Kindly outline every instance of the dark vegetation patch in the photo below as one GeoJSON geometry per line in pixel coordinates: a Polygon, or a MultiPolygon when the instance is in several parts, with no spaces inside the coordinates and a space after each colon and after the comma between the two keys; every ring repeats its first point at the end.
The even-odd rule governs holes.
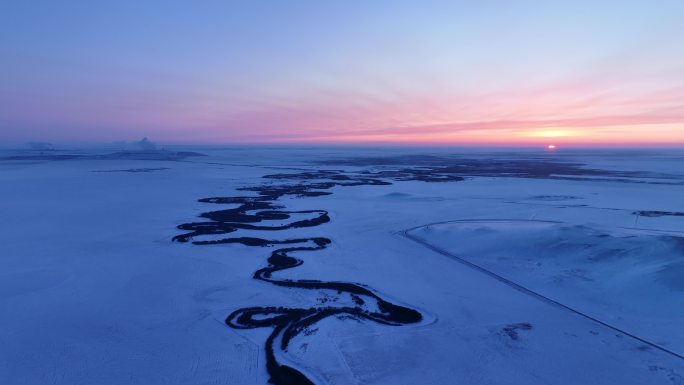
{"type": "Polygon", "coordinates": [[[534,200],[547,201],[563,201],[568,200],[581,199],[580,197],[567,195],[537,195],[529,198],[530,199],[534,200]]]}
{"type": "MultiPolygon", "coordinates": [[[[591,168],[582,163],[565,160],[554,157],[515,153],[491,153],[474,156],[450,155],[405,155],[395,156],[327,159],[314,163],[330,166],[343,166],[372,167],[376,169],[390,169],[389,173],[399,173],[403,171],[414,173],[418,176],[422,172],[433,181],[448,181],[450,177],[508,177],[589,181],[605,181],[627,183],[636,183],[677,185],[683,183],[675,176],[648,172],[607,170],[591,168]],[[663,181],[662,178],[675,180],[663,181]]],[[[383,171],[375,171],[376,175],[381,178],[383,171]]]]}
{"type": "Polygon", "coordinates": [[[684,216],[684,212],[661,211],[649,211],[645,210],[643,211],[639,211],[633,212],[634,215],[646,217],[652,217],[673,216],[684,216]]]}
{"type": "Polygon", "coordinates": [[[367,166],[389,166],[408,165],[421,166],[421,170],[429,174],[455,175],[466,176],[502,176],[536,178],[545,178],[562,175],[585,176],[636,176],[636,173],[626,172],[617,172],[587,168],[583,164],[538,157],[529,157],[467,158],[452,156],[396,156],[394,157],[380,157],[358,158],[324,160],[318,163],[328,165],[367,166]]]}
{"type": "Polygon", "coordinates": [[[168,170],[169,168],[164,167],[160,167],[158,168],[134,168],[130,169],[108,170],[95,170],[92,172],[101,173],[119,172],[138,173],[144,173],[158,171],[164,170],[168,170]]]}
{"type": "Polygon", "coordinates": [[[519,331],[528,331],[532,329],[532,324],[524,322],[526,323],[523,323],[510,324],[503,327],[501,331],[502,335],[508,336],[512,340],[519,340],[519,331]]]}

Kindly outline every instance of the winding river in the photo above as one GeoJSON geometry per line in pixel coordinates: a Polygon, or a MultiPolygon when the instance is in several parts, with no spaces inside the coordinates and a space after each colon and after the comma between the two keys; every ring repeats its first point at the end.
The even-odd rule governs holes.
{"type": "Polygon", "coordinates": [[[272,251],[267,261],[268,265],[255,271],[252,278],[278,286],[308,290],[323,290],[333,295],[334,299],[315,306],[296,308],[274,306],[270,307],[248,307],[235,310],[224,321],[230,328],[241,329],[268,327],[273,330],[265,342],[266,368],[270,376],[270,382],[276,385],[314,384],[304,373],[279,361],[276,352],[286,352],[290,341],[321,320],[329,317],[372,321],[380,324],[395,326],[418,323],[424,318],[418,311],[387,301],[362,283],[277,278],[274,273],[300,266],[305,262],[293,255],[301,252],[322,250],[332,243],[329,238],[319,237],[274,240],[252,237],[229,237],[207,240],[194,240],[199,236],[221,236],[241,230],[254,230],[273,231],[318,226],[331,221],[327,211],[320,209],[297,211],[288,211],[279,203],[280,197],[289,196],[302,198],[333,194],[329,190],[337,186],[390,185],[388,180],[455,181],[464,179],[453,175],[435,175],[433,180],[425,170],[404,169],[398,171],[373,174],[366,172],[351,174],[340,171],[316,171],[291,174],[279,174],[263,176],[276,183],[252,187],[245,187],[237,190],[257,193],[252,196],[214,197],[198,200],[205,203],[239,205],[235,208],[206,212],[200,215],[206,221],[187,223],[178,226],[184,233],[173,238],[177,242],[192,242],[197,245],[237,243],[249,246],[282,246],[272,251]],[[268,226],[267,221],[285,221],[292,218],[293,214],[306,214],[311,218],[292,221],[286,224],[268,226]]]}

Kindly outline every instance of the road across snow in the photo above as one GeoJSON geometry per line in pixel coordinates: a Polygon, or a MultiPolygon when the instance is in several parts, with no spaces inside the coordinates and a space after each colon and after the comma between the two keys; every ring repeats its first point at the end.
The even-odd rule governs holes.
{"type": "MultiPolygon", "coordinates": [[[[648,255],[649,259],[636,264],[626,256],[631,250],[624,250],[615,258],[610,258],[611,266],[599,266],[602,272],[608,271],[612,275],[601,276],[586,265],[601,263],[597,256],[615,256],[616,250],[606,247],[605,238],[610,236],[602,232],[598,236],[604,242],[590,243],[593,234],[584,228],[572,228],[567,224],[549,221],[523,220],[458,220],[429,224],[402,231],[404,236],[438,253],[446,256],[504,283],[514,289],[576,314],[684,361],[684,356],[677,351],[680,347],[679,324],[682,298],[655,291],[648,293],[653,297],[626,295],[623,287],[616,287],[615,281],[625,281],[624,275],[631,276],[632,280],[648,281],[648,270],[664,275],[679,275],[680,253],[677,249],[679,239],[661,235],[662,239],[641,241],[650,246],[659,241],[666,243],[661,258],[648,255]],[[625,309],[627,304],[637,308],[646,306],[653,301],[659,301],[661,314],[651,311],[645,316],[651,323],[662,322],[655,328],[645,327],[642,314],[616,314],[610,311],[625,309]],[[585,237],[557,236],[559,231],[584,231],[585,237]],[[573,273],[572,285],[564,285],[568,272],[573,273]],[[473,251],[473,243],[477,245],[495,255],[487,255],[483,250],[473,251]],[[483,232],[495,242],[491,243],[480,238],[483,232]],[[516,242],[503,242],[499,237],[516,238],[516,242]],[[552,238],[542,244],[534,243],[543,237],[552,238]],[[631,323],[622,320],[631,316],[639,318],[631,323]],[[635,329],[631,332],[623,329],[623,323],[635,329]],[[550,269],[541,267],[547,264],[550,258],[553,265],[550,269]],[[566,260],[553,260],[557,253],[566,260]],[[634,268],[642,270],[645,274],[633,273],[634,268]],[[607,323],[600,318],[618,319],[607,323]],[[524,250],[516,249],[519,244],[525,244],[524,250]],[[581,242],[578,248],[570,242],[581,242]],[[655,337],[661,344],[648,339],[655,337]],[[605,286],[614,292],[607,294],[605,286]],[[655,268],[645,265],[657,263],[655,268]],[[675,273],[668,271],[674,265],[675,273]],[[500,259],[507,259],[506,263],[501,263],[500,259]],[[561,300],[553,299],[556,294],[561,300]]],[[[630,229],[621,236],[630,238],[643,231],[630,229]]],[[[644,287],[654,282],[628,282],[632,285],[644,287]]]]}

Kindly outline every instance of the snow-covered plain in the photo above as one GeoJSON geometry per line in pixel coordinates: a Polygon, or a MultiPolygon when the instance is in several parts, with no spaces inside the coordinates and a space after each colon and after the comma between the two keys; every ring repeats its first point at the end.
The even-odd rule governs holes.
{"type": "MultiPolygon", "coordinates": [[[[172,242],[173,237],[185,232],[175,226],[201,221],[198,214],[237,206],[197,202],[201,198],[257,195],[237,188],[313,181],[263,179],[263,175],[344,169],[343,176],[369,171],[392,185],[334,186],[329,196],[281,196],[278,203],[290,211],[327,210],[330,223],[268,232],[243,228],[229,236],[280,239],[327,237],[333,242],[323,250],[296,253],[304,264],[275,274],[282,279],[359,283],[390,302],[421,312],[422,321],[393,327],[352,317],[327,317],[294,337],[287,350],[276,350],[279,361],[293,367],[318,384],[684,384],[684,332],[684,237],[684,201],[684,154],[680,151],[496,151],[437,149],[244,148],[192,148],[206,157],[139,156],[86,156],[61,161],[0,151],[0,307],[0,384],[267,384],[264,345],[272,328],[236,329],[225,325],[226,316],[241,308],[262,307],[308,308],[346,301],[333,291],[281,287],[253,278],[275,247],[252,247],[237,243],[208,245],[172,242]],[[449,171],[466,178],[462,181],[428,182],[381,173],[404,169],[437,168],[465,164],[471,168],[449,171]],[[583,164],[557,175],[522,175],[486,166],[518,163],[526,167],[554,162],[574,162],[583,164]],[[509,284],[514,283],[557,303],[552,302],[509,284]]],[[[195,241],[223,239],[225,235],[197,235],[195,241]]],[[[292,215],[290,222],[315,217],[310,213],[292,215]]],[[[262,223],[279,227],[288,221],[280,218],[262,223]]]]}

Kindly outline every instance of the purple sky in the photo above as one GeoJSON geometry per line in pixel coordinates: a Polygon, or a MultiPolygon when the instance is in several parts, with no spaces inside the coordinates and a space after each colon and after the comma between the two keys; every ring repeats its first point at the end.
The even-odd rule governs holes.
{"type": "Polygon", "coordinates": [[[7,0],[0,5],[0,138],[4,143],[131,140],[147,136],[162,143],[300,142],[446,144],[649,144],[684,145],[684,3],[680,1],[372,1],[203,1],[122,1],[116,2],[7,0]]]}

